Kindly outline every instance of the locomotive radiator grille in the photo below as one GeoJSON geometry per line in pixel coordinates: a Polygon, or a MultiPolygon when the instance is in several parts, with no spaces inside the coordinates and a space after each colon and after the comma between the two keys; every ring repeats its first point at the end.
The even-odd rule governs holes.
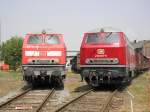
{"type": "Polygon", "coordinates": [[[50,59],[35,59],[29,60],[29,62],[27,63],[32,64],[57,64],[61,61],[57,58],[52,58],[50,59]]]}
{"type": "Polygon", "coordinates": [[[120,61],[116,58],[90,58],[86,59],[85,63],[86,61],[86,64],[118,64],[119,62],[120,61]]]}

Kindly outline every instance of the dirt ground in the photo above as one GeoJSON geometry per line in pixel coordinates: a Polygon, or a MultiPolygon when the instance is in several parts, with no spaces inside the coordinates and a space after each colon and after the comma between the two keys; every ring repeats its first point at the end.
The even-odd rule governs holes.
{"type": "Polygon", "coordinates": [[[67,79],[66,77],[65,84],[65,88],[68,89],[71,95],[76,95],[76,93],[81,93],[86,91],[90,89],[90,88],[86,83],[85,81],[81,82],[81,79],[80,74],[72,73],[73,72],[68,72],[67,79]]]}
{"type": "MultiPolygon", "coordinates": [[[[1,72],[0,70],[0,97],[2,97],[12,92],[18,91],[24,84],[24,83],[21,78],[21,76],[16,76],[15,74],[15,77],[13,72],[12,74],[13,74],[12,76],[11,73],[8,72],[1,72]]],[[[21,74],[16,74],[19,75],[21,74]]]]}

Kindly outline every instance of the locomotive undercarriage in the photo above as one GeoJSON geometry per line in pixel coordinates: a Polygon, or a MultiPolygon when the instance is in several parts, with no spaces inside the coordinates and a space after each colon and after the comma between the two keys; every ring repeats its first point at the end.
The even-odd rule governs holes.
{"type": "Polygon", "coordinates": [[[66,71],[65,66],[42,66],[44,65],[38,66],[40,65],[36,66],[37,65],[33,66],[24,66],[22,67],[23,71],[23,79],[29,83],[30,83],[34,86],[41,84],[48,84],[52,86],[59,87],[63,87],[64,85],[63,80],[65,79],[66,75],[66,71]]]}
{"type": "Polygon", "coordinates": [[[119,68],[115,67],[117,68],[112,67],[114,68],[108,67],[110,68],[106,67],[107,68],[103,67],[105,68],[100,67],[102,68],[96,68],[92,67],[94,68],[82,68],[82,70],[81,74],[84,78],[84,79],[88,84],[94,86],[92,87],[96,87],[102,84],[118,84],[127,83],[125,82],[129,81],[130,77],[129,76],[128,71],[127,69],[122,67],[119,68]]]}

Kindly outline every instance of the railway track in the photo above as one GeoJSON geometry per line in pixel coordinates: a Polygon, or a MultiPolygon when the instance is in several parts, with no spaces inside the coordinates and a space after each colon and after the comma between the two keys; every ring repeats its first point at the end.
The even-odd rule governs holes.
{"type": "Polygon", "coordinates": [[[22,112],[25,111],[40,112],[50,97],[54,94],[55,90],[54,89],[50,90],[35,90],[29,89],[25,91],[11,99],[6,102],[5,102],[2,104],[0,104],[0,112],[11,112],[9,111],[14,112],[12,111],[17,112],[15,111],[19,112],[17,111],[21,112],[20,111],[22,112]]]}
{"type": "Polygon", "coordinates": [[[93,91],[92,89],[77,97],[78,98],[66,97],[68,98],[62,97],[62,96],[66,94],[64,91],[60,90],[61,91],[57,90],[57,91],[53,89],[51,90],[35,90],[29,89],[27,90],[13,98],[4,103],[0,105],[0,112],[24,112],[61,112],[65,111],[76,112],[105,112],[109,110],[113,110],[114,107],[117,108],[121,101],[114,97],[118,92],[118,90],[110,91],[93,91]]]}
{"type": "MultiPolygon", "coordinates": [[[[117,89],[111,92],[109,91],[102,92],[100,91],[93,91],[92,89],[87,92],[72,100],[64,105],[55,111],[58,112],[106,112],[111,109],[112,109],[112,101],[117,93],[118,93],[118,90],[117,89]]],[[[120,101],[122,101],[121,99],[120,101]]],[[[119,101],[118,103],[120,103],[119,101]]]]}

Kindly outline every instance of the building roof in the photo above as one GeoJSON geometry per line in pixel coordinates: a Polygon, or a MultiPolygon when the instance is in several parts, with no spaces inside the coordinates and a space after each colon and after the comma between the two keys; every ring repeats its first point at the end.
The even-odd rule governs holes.
{"type": "Polygon", "coordinates": [[[150,43],[150,40],[141,40],[143,41],[133,42],[132,43],[132,44],[136,50],[138,48],[143,48],[144,44],[149,43],[150,43]]]}
{"type": "Polygon", "coordinates": [[[140,48],[142,48],[144,44],[143,41],[138,41],[140,42],[135,42],[137,43],[133,42],[131,43],[134,47],[135,49],[140,48]]]}

